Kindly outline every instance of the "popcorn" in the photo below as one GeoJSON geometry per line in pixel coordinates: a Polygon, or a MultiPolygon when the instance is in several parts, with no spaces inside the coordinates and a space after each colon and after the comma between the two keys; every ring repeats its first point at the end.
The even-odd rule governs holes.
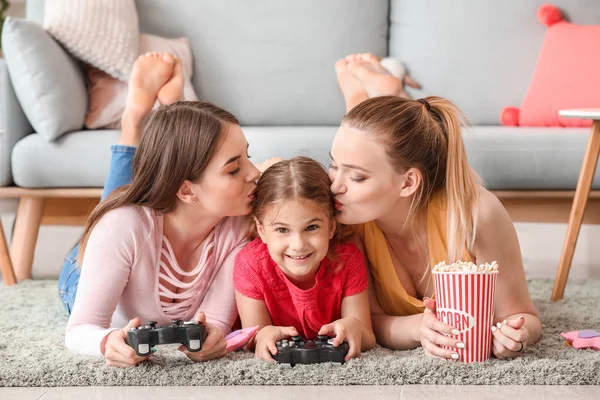
{"type": "Polygon", "coordinates": [[[452,337],[465,344],[465,348],[453,348],[443,345],[442,347],[458,354],[458,359],[464,363],[481,362],[490,358],[492,354],[492,332],[490,328],[494,323],[495,295],[498,276],[498,267],[497,263],[477,265],[472,262],[458,262],[447,265],[443,261],[433,268],[433,277],[435,285],[436,315],[438,320],[454,327],[452,337]]]}
{"type": "Polygon", "coordinates": [[[466,262],[458,261],[448,265],[443,261],[433,267],[433,273],[437,272],[466,273],[475,273],[488,272],[490,273],[498,271],[498,265],[495,260],[491,263],[486,263],[478,265],[471,262],[466,262]]]}

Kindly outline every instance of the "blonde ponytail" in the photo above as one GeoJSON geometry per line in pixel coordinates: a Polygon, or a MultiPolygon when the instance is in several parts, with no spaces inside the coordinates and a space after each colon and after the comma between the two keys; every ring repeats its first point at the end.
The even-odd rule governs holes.
{"type": "Polygon", "coordinates": [[[448,258],[451,263],[462,259],[465,246],[470,250],[475,243],[478,208],[478,195],[477,186],[479,179],[468,163],[462,135],[462,128],[467,125],[463,114],[454,104],[445,99],[437,97],[430,97],[426,99],[431,107],[431,112],[439,118],[443,133],[447,139],[447,148],[445,190],[448,204],[447,213],[447,234],[448,258]]]}
{"type": "Polygon", "coordinates": [[[451,262],[462,258],[465,247],[470,250],[475,242],[478,206],[478,196],[477,185],[480,179],[468,164],[460,129],[467,125],[466,119],[460,110],[450,101],[440,97],[432,96],[417,100],[404,99],[397,96],[382,96],[369,99],[354,107],[342,120],[342,124],[365,132],[373,133],[385,147],[390,161],[397,173],[403,174],[410,168],[417,168],[422,173],[423,181],[420,189],[414,196],[412,205],[406,220],[407,225],[412,224],[415,214],[426,209],[432,196],[438,193],[445,193],[447,197],[447,234],[448,258],[451,262]]]}

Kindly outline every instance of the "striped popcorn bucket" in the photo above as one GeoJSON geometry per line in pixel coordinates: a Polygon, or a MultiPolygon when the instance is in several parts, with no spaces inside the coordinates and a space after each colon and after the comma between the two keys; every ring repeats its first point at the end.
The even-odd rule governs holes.
{"type": "Polygon", "coordinates": [[[435,284],[436,308],[437,318],[441,321],[454,327],[459,331],[459,335],[450,335],[466,344],[464,349],[456,349],[445,346],[441,347],[458,352],[461,361],[465,363],[482,362],[490,358],[492,350],[492,336],[491,327],[493,322],[495,299],[495,293],[498,271],[491,272],[469,273],[453,272],[433,272],[435,284]]]}

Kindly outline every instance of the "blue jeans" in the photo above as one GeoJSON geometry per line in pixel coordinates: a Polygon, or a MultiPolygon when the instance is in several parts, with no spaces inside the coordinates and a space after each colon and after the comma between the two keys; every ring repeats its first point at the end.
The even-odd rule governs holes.
{"type": "MultiPolygon", "coordinates": [[[[111,148],[112,154],[110,168],[101,199],[102,200],[108,196],[111,192],[122,185],[130,183],[132,178],[132,164],[136,148],[134,147],[119,145],[113,145],[111,148]]],[[[63,264],[61,272],[59,276],[58,285],[59,296],[66,310],[70,314],[74,304],[80,276],[81,268],[77,262],[77,256],[79,249],[79,244],[78,242],[68,255],[63,264]]]]}

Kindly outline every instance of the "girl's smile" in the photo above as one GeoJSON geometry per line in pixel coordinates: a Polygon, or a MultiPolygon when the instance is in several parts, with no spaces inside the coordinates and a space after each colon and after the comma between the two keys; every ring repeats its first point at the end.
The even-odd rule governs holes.
{"type": "Polygon", "coordinates": [[[335,223],[327,216],[322,207],[310,201],[302,200],[293,200],[282,203],[272,204],[266,209],[261,222],[258,226],[259,235],[268,248],[270,256],[279,266],[287,277],[294,281],[314,279],[322,260],[326,257],[329,249],[329,242],[335,231],[335,223]]]}

